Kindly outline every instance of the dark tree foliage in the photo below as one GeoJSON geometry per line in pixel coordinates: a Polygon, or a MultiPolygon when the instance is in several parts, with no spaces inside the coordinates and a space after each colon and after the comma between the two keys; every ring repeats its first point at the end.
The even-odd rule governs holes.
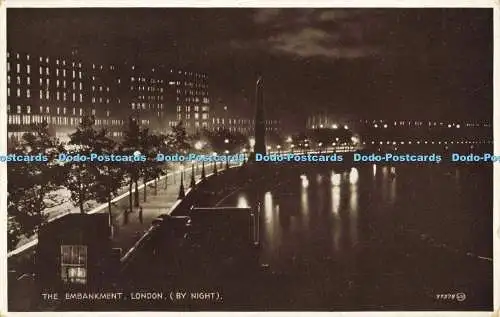
{"type": "MultiPolygon", "coordinates": [[[[79,206],[80,212],[84,214],[84,202],[91,200],[103,201],[103,187],[110,183],[109,175],[116,176],[106,165],[88,161],[73,161],[64,163],[67,173],[67,177],[65,181],[65,186],[70,190],[72,199],[75,205],[79,206]]],[[[94,126],[94,119],[89,116],[85,116],[75,132],[70,135],[70,140],[68,148],[68,154],[73,156],[79,154],[89,157],[93,153],[98,155],[105,154],[109,154],[114,151],[115,143],[107,137],[105,129],[96,130],[94,126]]],[[[108,195],[116,191],[114,186],[106,189],[108,195]]]]}
{"type": "Polygon", "coordinates": [[[25,133],[20,141],[16,143],[8,152],[17,155],[43,155],[47,157],[48,161],[16,162],[9,162],[7,165],[8,217],[8,250],[14,249],[22,236],[28,237],[33,235],[37,230],[47,219],[43,212],[47,207],[45,200],[47,194],[59,188],[63,183],[66,176],[64,172],[62,172],[57,160],[58,153],[63,152],[63,146],[58,140],[50,135],[48,129],[48,125],[45,123],[35,124],[31,125],[31,132],[25,133]]]}

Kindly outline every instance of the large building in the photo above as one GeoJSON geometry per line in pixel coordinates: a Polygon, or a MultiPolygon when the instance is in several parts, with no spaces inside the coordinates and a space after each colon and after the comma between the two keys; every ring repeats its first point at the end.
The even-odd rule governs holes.
{"type": "MultiPolygon", "coordinates": [[[[235,109],[235,107],[231,107],[226,104],[219,103],[212,106],[212,114],[209,129],[216,131],[226,130],[232,133],[240,133],[247,136],[253,136],[255,129],[255,119],[253,115],[253,111],[239,109],[235,109]]],[[[276,118],[266,118],[265,123],[266,133],[267,135],[276,134],[282,134],[281,120],[276,118]]]]}
{"type": "Polygon", "coordinates": [[[52,133],[64,140],[78,125],[83,115],[94,115],[97,126],[106,127],[111,137],[119,138],[123,136],[124,126],[130,116],[136,117],[142,125],[159,132],[165,132],[179,121],[184,122],[189,133],[209,125],[210,103],[208,92],[208,76],[204,73],[191,72],[162,66],[148,66],[131,64],[107,65],[85,62],[80,59],[76,53],[69,57],[57,56],[42,56],[26,53],[8,51],[7,56],[7,93],[8,135],[10,140],[19,138],[28,130],[31,123],[47,122],[52,133]]]}

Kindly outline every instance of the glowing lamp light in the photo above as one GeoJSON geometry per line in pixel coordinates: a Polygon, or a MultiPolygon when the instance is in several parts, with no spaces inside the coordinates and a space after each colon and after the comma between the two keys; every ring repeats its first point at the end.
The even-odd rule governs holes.
{"type": "Polygon", "coordinates": [[[344,125],[344,129],[347,130],[349,129],[348,125],[344,125]]]}
{"type": "Polygon", "coordinates": [[[197,141],[194,146],[196,150],[201,150],[203,147],[203,142],[199,141],[197,141]]]}
{"type": "Polygon", "coordinates": [[[228,144],[229,143],[229,139],[226,138],[224,141],[224,143],[228,144]]]}
{"type": "Polygon", "coordinates": [[[337,124],[333,124],[332,127],[332,129],[338,129],[338,125],[337,124]]]}
{"type": "Polygon", "coordinates": [[[359,178],[359,173],[357,169],[355,168],[351,168],[351,170],[349,174],[349,182],[352,184],[356,184],[359,178]]]}
{"type": "Polygon", "coordinates": [[[255,145],[255,138],[251,137],[253,138],[249,138],[249,143],[251,147],[254,147],[255,145]]]}
{"type": "Polygon", "coordinates": [[[339,174],[335,174],[337,173],[332,172],[331,178],[331,182],[333,186],[339,186],[341,183],[341,175],[339,174]]]}
{"type": "Polygon", "coordinates": [[[301,184],[303,188],[307,188],[309,186],[309,182],[306,175],[300,175],[301,180],[301,184]]]}

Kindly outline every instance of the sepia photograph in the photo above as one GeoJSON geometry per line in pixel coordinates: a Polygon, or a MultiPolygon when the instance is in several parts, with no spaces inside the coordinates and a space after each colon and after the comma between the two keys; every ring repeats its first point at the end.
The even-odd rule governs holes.
{"type": "Polygon", "coordinates": [[[7,292],[8,312],[133,311],[318,311],[337,312],[396,311],[494,311],[493,246],[493,166],[500,162],[493,150],[493,8],[193,8],[19,8],[6,9],[6,86],[7,150],[0,158],[7,170],[7,292]]]}

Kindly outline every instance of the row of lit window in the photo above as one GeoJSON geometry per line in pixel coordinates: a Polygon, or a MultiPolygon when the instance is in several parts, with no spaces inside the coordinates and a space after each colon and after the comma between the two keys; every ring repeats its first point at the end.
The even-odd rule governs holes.
{"type": "MultiPolygon", "coordinates": [[[[455,126],[460,125],[468,127],[474,127],[485,126],[483,127],[491,126],[491,124],[486,122],[479,123],[477,122],[448,122],[426,121],[428,122],[420,121],[393,121],[392,125],[397,126],[397,125],[402,126],[408,125],[409,126],[421,126],[427,123],[427,126],[445,126],[451,127],[455,126]]],[[[372,123],[373,125],[377,124],[378,126],[382,126],[385,124],[390,124],[384,120],[374,120],[370,121],[368,120],[364,120],[364,123],[372,123]]],[[[363,122],[363,120],[360,121],[363,122]]]]}
{"type": "MultiPolygon", "coordinates": [[[[206,74],[200,73],[187,72],[187,71],[178,70],[177,73],[181,75],[183,74],[186,75],[193,76],[193,73],[196,78],[208,78],[208,76],[206,74]]],[[[170,69],[170,73],[172,73],[175,71],[172,69],[170,69]]]]}
{"type": "MultiPolygon", "coordinates": [[[[40,100],[50,100],[50,94],[49,90],[44,91],[40,90],[39,92],[39,96],[40,100]]],[[[67,101],[67,93],[65,92],[62,93],[62,99],[60,91],[56,91],[56,100],[59,101],[67,101]]],[[[78,100],[81,104],[83,101],[83,96],[80,92],[80,94],[78,94],[78,100]]],[[[72,102],[77,102],[76,94],[74,93],[72,93],[72,102]]]]}
{"type": "MultiPolygon", "coordinates": [[[[103,86],[99,86],[99,87],[98,91],[103,92],[103,86]]],[[[93,85],[92,87],[92,91],[96,91],[96,86],[93,85]]],[[[109,92],[110,91],[110,87],[106,87],[106,92],[109,92]]]]}
{"type": "MultiPolygon", "coordinates": [[[[92,103],[96,103],[96,100],[98,100],[94,97],[92,97],[91,101],[92,103]]],[[[103,103],[103,98],[101,97],[99,97],[99,103],[103,103]]],[[[106,98],[106,104],[109,104],[110,103],[110,99],[108,98],[106,98]]]]}
{"type": "MultiPolygon", "coordinates": [[[[164,89],[162,88],[157,88],[148,86],[147,89],[148,92],[156,92],[163,93],[164,91],[164,89]]],[[[146,91],[146,87],[142,85],[135,87],[134,86],[130,86],[130,91],[135,91],[133,90],[142,91],[146,91]]]]}
{"type": "Polygon", "coordinates": [[[433,145],[438,144],[438,145],[445,144],[443,145],[453,144],[451,145],[458,144],[481,144],[491,143],[493,142],[489,140],[477,141],[426,141],[428,140],[423,141],[419,140],[420,141],[384,141],[379,141],[363,142],[363,144],[367,144],[371,143],[372,145],[374,144],[385,145],[383,144],[392,145],[396,145],[400,144],[403,145],[408,144],[406,145],[411,145],[418,144],[416,145],[425,144],[429,144],[433,145]]]}
{"type": "MultiPolygon", "coordinates": [[[[16,65],[16,71],[17,73],[21,73],[21,66],[18,62],[16,65]]],[[[31,73],[31,69],[30,65],[26,65],[26,73],[29,74],[31,73]]],[[[7,72],[10,72],[11,70],[10,62],[7,62],[7,72]]]]}
{"type": "MultiPolygon", "coordinates": [[[[16,90],[16,97],[20,98],[21,96],[21,90],[22,89],[18,88],[16,90]]],[[[31,91],[30,89],[26,89],[26,98],[31,98],[31,91]]],[[[11,97],[11,89],[9,88],[7,88],[7,97],[11,97]]]]}
{"type": "MultiPolygon", "coordinates": [[[[16,53],[16,55],[15,53],[16,59],[20,59],[20,53],[16,53]]],[[[26,54],[26,59],[29,60],[30,60],[30,55],[28,54],[26,54]]],[[[10,58],[10,52],[7,52],[7,58],[10,58]]]]}
{"type": "MultiPolygon", "coordinates": [[[[194,73],[195,78],[208,78],[207,74],[196,73],[178,70],[178,74],[181,74],[193,76],[194,73]]],[[[61,65],[66,66],[66,60],[57,58],[56,61],[56,65],[61,65]]],[[[40,56],[39,60],[42,64],[44,61],[47,65],[50,61],[49,57],[45,57],[40,56]]],[[[92,70],[98,69],[103,70],[105,66],[101,65],[92,64],[92,70]]],[[[74,60],[71,65],[74,67],[82,68],[82,63],[78,61],[78,65],[74,60]]],[[[163,83],[163,80],[156,80],[154,79],[150,82],[155,83],[163,83]]],[[[109,65],[109,70],[114,70],[117,68],[113,65],[109,65]]],[[[20,60],[20,54],[16,52],[16,58],[20,60]]],[[[30,55],[26,54],[27,60],[30,60],[30,55]]],[[[7,52],[7,58],[10,58],[10,52],[7,52]]],[[[131,69],[135,71],[135,65],[132,65],[131,69]]],[[[140,78],[141,81],[145,82],[145,78],[140,78]]],[[[173,73],[175,71],[172,69],[170,69],[170,73],[173,73]]],[[[152,71],[155,72],[155,68],[152,68],[152,71]]]]}
{"type": "MultiPolygon", "coordinates": [[[[103,70],[103,65],[99,65],[97,66],[94,64],[92,64],[92,68],[93,70],[98,69],[103,70]]],[[[115,66],[114,65],[110,65],[109,68],[109,70],[115,70],[115,66]]]]}
{"type": "MultiPolygon", "coordinates": [[[[209,116],[208,113],[202,113],[201,118],[203,120],[207,120],[209,116]]],[[[200,119],[199,113],[194,113],[194,119],[196,120],[200,119]]],[[[188,117],[189,120],[189,114],[187,115],[188,117]]]]}
{"type": "MultiPolygon", "coordinates": [[[[136,77],[132,77],[130,78],[131,82],[139,82],[146,83],[147,81],[145,77],[141,77],[135,78],[136,77]]],[[[164,82],[163,80],[152,78],[150,78],[149,81],[150,84],[163,84],[164,82]]]]}
{"type": "MultiPolygon", "coordinates": [[[[76,126],[81,123],[81,118],[77,117],[56,116],[38,115],[8,115],[8,124],[19,125],[23,124],[28,125],[32,123],[41,123],[44,121],[50,124],[59,125],[65,125],[76,126]]],[[[118,126],[124,124],[124,120],[112,119],[97,119],[96,122],[97,125],[113,125],[118,126]]]]}
{"type": "MultiPolygon", "coordinates": [[[[163,96],[159,95],[161,96],[147,96],[147,100],[152,101],[152,100],[154,101],[155,100],[162,101],[164,100],[163,96]]],[[[137,97],[139,101],[140,100],[146,100],[146,96],[142,95],[141,95],[137,97]]]]}

